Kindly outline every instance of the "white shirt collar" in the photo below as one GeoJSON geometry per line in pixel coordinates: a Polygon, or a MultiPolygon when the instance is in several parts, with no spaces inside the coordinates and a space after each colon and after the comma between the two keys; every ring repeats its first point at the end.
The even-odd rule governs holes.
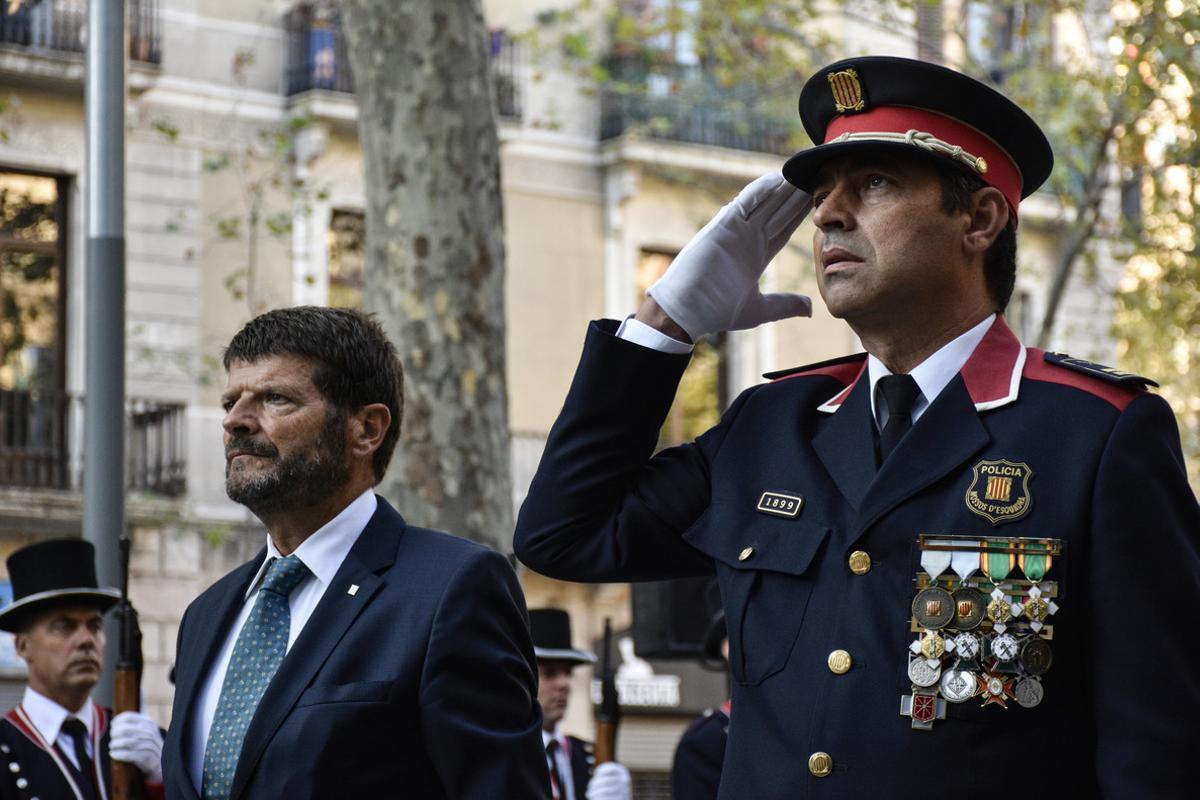
{"type": "MultiPolygon", "coordinates": [[[[997,315],[992,314],[969,330],[952,340],[911,370],[910,374],[917,384],[921,393],[914,406],[912,417],[914,422],[960,371],[996,320],[997,315]]],[[[885,409],[879,407],[876,395],[877,383],[879,379],[892,373],[877,357],[868,354],[868,371],[872,411],[877,424],[881,429],[885,418],[885,409]]]]}
{"type": "Polygon", "coordinates": [[[561,731],[560,726],[556,725],[553,732],[547,732],[543,727],[542,731],[543,747],[548,747],[551,740],[557,741],[561,750],[565,752],[566,745],[565,736],[561,731]]]}
{"type": "Polygon", "coordinates": [[[46,742],[53,745],[59,735],[62,725],[71,716],[77,717],[85,725],[89,739],[93,733],[93,718],[90,695],[81,708],[74,711],[66,709],[53,700],[26,686],[22,702],[22,706],[30,720],[46,742]]]}
{"type": "MultiPolygon", "coordinates": [[[[322,585],[327,587],[332,581],[345,558],[377,509],[378,501],[372,489],[367,489],[336,516],[302,542],[293,553],[322,585]]],[[[267,534],[267,553],[247,592],[247,597],[256,592],[271,560],[283,557],[267,534]]]]}

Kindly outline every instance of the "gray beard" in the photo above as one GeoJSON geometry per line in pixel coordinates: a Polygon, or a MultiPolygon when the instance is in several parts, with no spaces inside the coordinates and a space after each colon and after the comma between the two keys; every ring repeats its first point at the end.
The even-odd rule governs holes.
{"type": "Polygon", "coordinates": [[[251,477],[233,474],[227,462],[225,484],[227,495],[231,500],[244,506],[260,518],[284,511],[318,504],[335,494],[348,480],[351,471],[346,457],[347,447],[344,428],[345,417],[336,413],[325,425],[310,450],[274,459],[272,469],[251,477]]]}

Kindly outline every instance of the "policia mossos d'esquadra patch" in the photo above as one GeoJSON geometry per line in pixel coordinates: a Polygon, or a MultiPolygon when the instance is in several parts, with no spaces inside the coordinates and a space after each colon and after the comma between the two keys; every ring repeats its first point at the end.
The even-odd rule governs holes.
{"type": "Polygon", "coordinates": [[[1032,505],[1032,495],[1030,489],[1030,481],[1034,473],[1027,463],[1000,459],[980,461],[972,467],[973,477],[965,496],[966,507],[973,513],[986,519],[994,525],[1021,519],[1028,514],[1032,505]]]}
{"type": "Polygon", "coordinates": [[[946,703],[980,702],[981,706],[1033,708],[1043,700],[1042,676],[1050,669],[1053,661],[1051,617],[1058,611],[1059,582],[1047,579],[1055,562],[1060,562],[1066,545],[1056,538],[919,535],[920,569],[913,578],[916,591],[911,604],[910,632],[915,635],[909,646],[908,675],[913,690],[901,698],[901,714],[910,717],[913,730],[927,730],[946,715],[946,703]]]}

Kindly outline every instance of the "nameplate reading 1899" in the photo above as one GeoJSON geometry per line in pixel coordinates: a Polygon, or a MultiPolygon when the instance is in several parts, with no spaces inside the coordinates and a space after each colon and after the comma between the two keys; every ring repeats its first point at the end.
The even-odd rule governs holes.
{"type": "Polygon", "coordinates": [[[788,518],[796,518],[801,511],[804,501],[802,496],[767,491],[762,494],[756,507],[757,511],[788,518]]]}

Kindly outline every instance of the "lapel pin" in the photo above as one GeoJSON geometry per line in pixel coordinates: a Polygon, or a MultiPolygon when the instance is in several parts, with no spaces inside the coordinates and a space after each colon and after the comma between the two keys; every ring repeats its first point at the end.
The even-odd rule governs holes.
{"type": "Polygon", "coordinates": [[[349,588],[347,593],[351,596],[355,596],[359,589],[359,585],[353,583],[349,588]]]}

